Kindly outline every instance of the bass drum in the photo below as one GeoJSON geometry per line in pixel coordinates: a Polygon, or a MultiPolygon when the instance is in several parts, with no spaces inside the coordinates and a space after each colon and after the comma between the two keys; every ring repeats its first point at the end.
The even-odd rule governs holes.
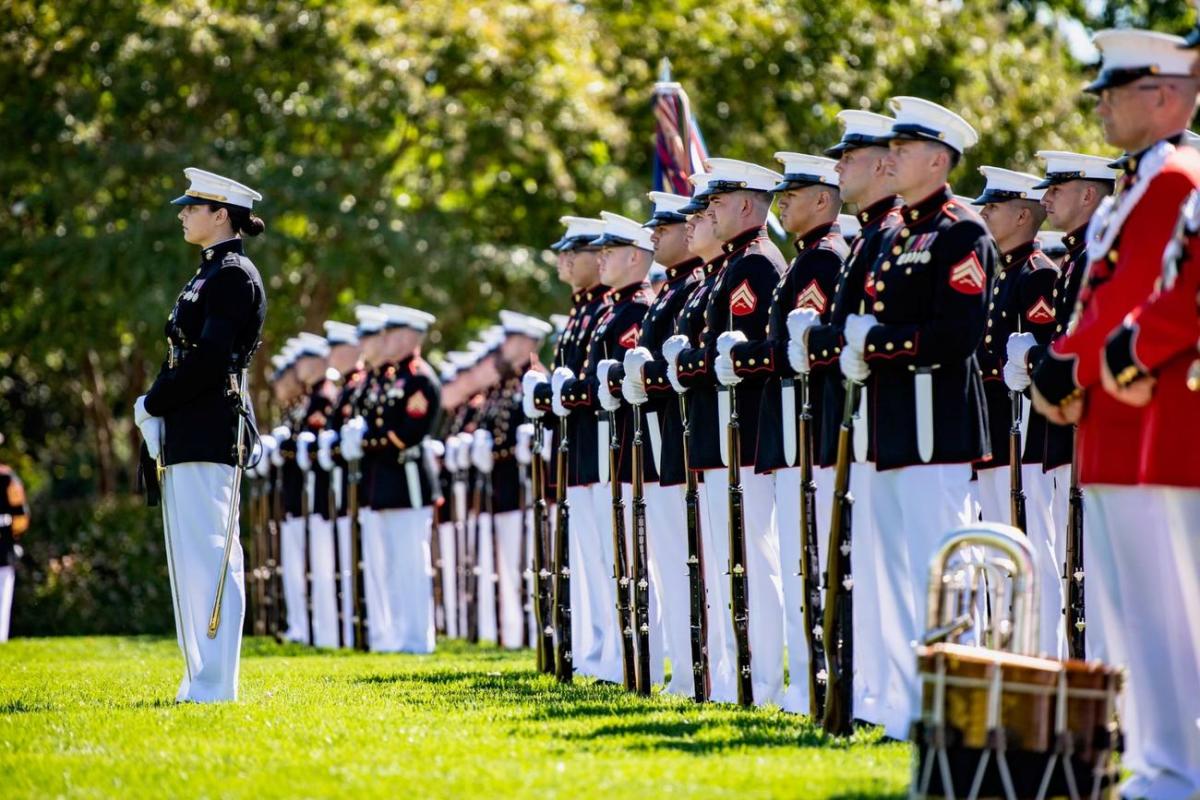
{"type": "Polygon", "coordinates": [[[918,647],[917,654],[922,691],[920,719],[914,723],[912,739],[916,746],[912,794],[921,797],[987,798],[1085,798],[1114,796],[1118,777],[1113,756],[1120,751],[1120,737],[1114,712],[1123,677],[1120,671],[1099,663],[1053,660],[951,643],[918,647]]]}

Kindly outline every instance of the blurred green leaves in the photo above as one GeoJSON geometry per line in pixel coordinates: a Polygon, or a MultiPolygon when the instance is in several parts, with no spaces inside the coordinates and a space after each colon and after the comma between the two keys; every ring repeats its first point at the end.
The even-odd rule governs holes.
{"type": "MultiPolygon", "coordinates": [[[[916,0],[683,0],[663,5],[614,0],[443,0],[397,4],[380,0],[144,0],[11,0],[0,8],[0,282],[0,424],[9,437],[0,458],[22,457],[32,487],[61,496],[128,487],[135,443],[127,412],[158,368],[163,318],[196,262],[166,201],[184,189],[181,169],[192,164],[240,178],[261,191],[268,232],[247,248],[268,281],[271,308],[255,378],[261,404],[266,357],[287,336],[331,316],[347,319],[353,303],[384,300],[428,307],[440,317],[428,348],[435,352],[457,346],[505,305],[549,315],[566,300],[544,246],[559,235],[558,216],[610,209],[636,217],[646,214],[653,138],[650,96],[660,57],[669,57],[690,96],[711,153],[771,164],[776,150],[819,150],[838,135],[834,114],[843,107],[879,109],[891,94],[916,94],[949,104],[980,129],[983,141],[955,174],[956,189],[967,194],[980,187],[980,163],[1036,169],[1033,152],[1045,148],[1104,150],[1078,89],[1085,78],[1059,33],[1054,14],[1076,15],[1092,26],[1108,21],[1085,4],[916,0]]],[[[1140,2],[1130,13],[1186,27],[1184,3],[1140,2]]]]}

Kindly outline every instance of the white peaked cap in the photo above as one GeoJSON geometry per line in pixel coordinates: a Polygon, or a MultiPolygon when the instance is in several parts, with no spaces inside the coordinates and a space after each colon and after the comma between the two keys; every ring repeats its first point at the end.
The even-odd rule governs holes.
{"type": "Polygon", "coordinates": [[[559,221],[567,228],[558,242],[551,245],[551,249],[558,251],[569,250],[576,246],[589,243],[603,233],[604,223],[602,219],[573,216],[562,216],[559,221]]]}
{"type": "Polygon", "coordinates": [[[360,336],[374,334],[380,332],[386,324],[387,316],[379,307],[375,306],[362,304],[355,307],[354,311],[358,324],[358,332],[360,336]]]}
{"type": "Polygon", "coordinates": [[[409,307],[386,303],[381,304],[380,308],[386,316],[386,326],[391,327],[407,327],[422,333],[426,332],[436,319],[433,315],[423,311],[409,307]]]}
{"type": "Polygon", "coordinates": [[[839,185],[838,174],[834,168],[838,162],[828,157],[783,151],[774,153],[776,160],[783,164],[784,174],[782,181],[773,188],[777,191],[784,191],[791,188],[799,188],[809,185],[825,185],[835,187],[839,185]]]}
{"type": "Polygon", "coordinates": [[[972,201],[975,206],[1017,199],[1033,201],[1040,201],[1044,194],[1044,190],[1035,188],[1041,181],[1040,177],[1032,174],[991,166],[981,166],[978,171],[985,176],[986,184],[983,193],[972,201]]]}
{"type": "Polygon", "coordinates": [[[234,180],[198,168],[190,167],[183,171],[190,184],[184,194],[171,202],[176,205],[202,204],[216,202],[252,209],[254,202],[263,200],[260,193],[234,180]]]}
{"type": "Polygon", "coordinates": [[[502,325],[495,324],[488,327],[480,337],[486,353],[496,349],[502,344],[506,337],[505,331],[502,325]]]}
{"type": "Polygon", "coordinates": [[[353,325],[338,321],[329,320],[324,323],[324,328],[326,332],[326,339],[331,345],[340,344],[356,344],[358,340],[357,328],[353,325]]]}
{"type": "Polygon", "coordinates": [[[1196,57],[1195,50],[1184,49],[1187,40],[1180,37],[1143,29],[1106,29],[1094,34],[1092,41],[1101,54],[1101,70],[1097,78],[1086,87],[1086,91],[1097,93],[1106,88],[1120,86],[1146,76],[1188,76],[1196,57]]]}
{"type": "Polygon", "coordinates": [[[538,318],[508,310],[501,310],[500,315],[501,324],[506,334],[520,334],[539,341],[543,339],[553,331],[552,325],[538,318]]]}
{"type": "Polygon", "coordinates": [[[691,197],[660,191],[652,191],[646,194],[648,198],[654,205],[651,218],[642,227],[655,227],[659,225],[676,223],[686,221],[686,213],[679,211],[691,202],[691,197]]]}
{"type": "Polygon", "coordinates": [[[887,145],[895,120],[891,117],[873,112],[846,108],[835,115],[844,128],[841,140],[835,145],[824,152],[826,156],[839,157],[843,152],[858,147],[887,145]]]}
{"type": "Polygon", "coordinates": [[[560,333],[564,331],[569,321],[569,317],[567,315],[559,314],[551,314],[550,321],[554,327],[556,332],[560,333]]]}
{"type": "Polygon", "coordinates": [[[1036,153],[1037,157],[1046,163],[1045,178],[1039,183],[1037,188],[1045,189],[1052,185],[1078,179],[1084,179],[1108,181],[1115,181],[1118,175],[1117,171],[1110,166],[1111,158],[1064,151],[1041,150],[1036,153]]]}
{"type": "Polygon", "coordinates": [[[852,214],[839,214],[837,219],[839,227],[844,238],[848,240],[861,233],[862,225],[856,216],[852,214]]]}
{"type": "Polygon", "coordinates": [[[455,364],[447,359],[442,362],[439,367],[439,378],[444,383],[450,382],[456,378],[459,372],[455,364]]]}
{"type": "Polygon", "coordinates": [[[330,351],[330,346],[325,337],[309,332],[301,332],[298,337],[299,341],[299,351],[297,355],[324,358],[328,356],[330,351]]]}
{"type": "Polygon", "coordinates": [[[651,238],[651,232],[640,223],[627,217],[603,210],[600,215],[604,222],[603,234],[593,241],[593,245],[603,247],[626,246],[632,246],[652,252],[654,248],[651,238]]]}
{"type": "Polygon", "coordinates": [[[468,369],[476,363],[477,359],[472,353],[464,351],[451,351],[446,354],[446,361],[454,366],[459,371],[468,369]]]}
{"type": "Polygon", "coordinates": [[[941,142],[961,153],[978,143],[978,135],[974,128],[956,113],[934,102],[910,96],[900,96],[889,99],[888,104],[895,117],[890,137],[894,139],[917,139],[941,142]]]}
{"type": "Polygon", "coordinates": [[[282,371],[290,366],[293,360],[285,353],[281,353],[271,357],[271,363],[276,370],[277,371],[282,371]]]}
{"type": "Polygon", "coordinates": [[[746,190],[769,192],[782,180],[782,175],[775,171],[749,162],[725,158],[711,158],[705,163],[709,176],[709,190],[715,192],[746,190]]]}

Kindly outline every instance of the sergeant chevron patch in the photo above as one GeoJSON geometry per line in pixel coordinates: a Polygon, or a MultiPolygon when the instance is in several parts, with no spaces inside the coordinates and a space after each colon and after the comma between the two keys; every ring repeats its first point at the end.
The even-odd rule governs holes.
{"type": "Polygon", "coordinates": [[[745,316],[754,312],[757,306],[757,297],[750,285],[747,278],[736,288],[732,292],[730,296],[730,312],[736,316],[745,316]]]}
{"type": "Polygon", "coordinates": [[[824,312],[827,301],[827,297],[821,289],[818,280],[814,279],[797,295],[795,308],[809,308],[815,311],[819,314],[824,312]]]}
{"type": "Polygon", "coordinates": [[[1035,324],[1047,324],[1053,322],[1055,318],[1052,308],[1045,298],[1041,297],[1025,312],[1025,316],[1028,321],[1035,324]]]}
{"type": "Polygon", "coordinates": [[[423,393],[416,391],[410,398],[406,406],[407,415],[413,418],[423,418],[428,411],[428,402],[423,393]]]}
{"type": "Polygon", "coordinates": [[[638,343],[640,334],[640,329],[638,325],[634,324],[619,338],[618,343],[623,347],[627,349],[632,349],[636,347],[638,343]]]}
{"type": "Polygon", "coordinates": [[[952,288],[961,293],[968,295],[977,295],[983,293],[986,283],[986,273],[976,253],[972,252],[966,258],[951,269],[949,283],[952,288]]]}

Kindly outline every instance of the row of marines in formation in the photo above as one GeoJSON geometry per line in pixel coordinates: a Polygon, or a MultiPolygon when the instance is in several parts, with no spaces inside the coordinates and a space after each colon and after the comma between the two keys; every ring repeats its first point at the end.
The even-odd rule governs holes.
{"type": "Polygon", "coordinates": [[[1109,142],[1128,151],[1122,159],[1043,150],[1044,176],[985,166],[986,188],[973,202],[953,195],[946,178],[978,136],[960,116],[922,98],[893,97],[890,116],[852,109],[839,113],[845,135],[822,156],[779,152],[784,172],[717,157],[691,178],[691,196],[653,192],[651,220],[567,217],[556,251],[559,276],[574,292],[546,368],[537,353],[554,326],[511,311],[465,352],[449,353],[439,375],[419,354],[432,316],[400,306],[359,307],[357,327],[327,322],[327,336],[301,335],[276,362],[275,393],[289,420],[263,440],[284,504],[281,551],[287,637],[326,646],[363,642],[376,651],[430,652],[436,632],[537,648],[539,666],[567,680],[575,672],[647,693],[672,666],[667,692],[821,714],[828,728],[844,734],[858,718],[905,737],[919,697],[912,647],[925,634],[926,570],[943,534],[979,519],[1012,524],[1027,533],[1037,558],[1041,650],[1054,657],[1095,658],[1129,667],[1126,762],[1146,784],[1197,781],[1196,712],[1182,687],[1196,675],[1196,545],[1186,534],[1200,484],[1200,455],[1186,441],[1200,410],[1194,235],[1200,158],[1184,141],[1196,90],[1186,70],[1164,71],[1162,49],[1184,41],[1135,31],[1096,37],[1107,64],[1095,85],[1109,142]],[[766,234],[773,201],[797,251],[789,264],[766,234]],[[1057,261],[1038,242],[1045,219],[1064,232],[1057,261]],[[1119,105],[1142,85],[1163,93],[1135,113],[1119,105]],[[666,269],[661,288],[646,282],[655,261],[666,269]]]}

